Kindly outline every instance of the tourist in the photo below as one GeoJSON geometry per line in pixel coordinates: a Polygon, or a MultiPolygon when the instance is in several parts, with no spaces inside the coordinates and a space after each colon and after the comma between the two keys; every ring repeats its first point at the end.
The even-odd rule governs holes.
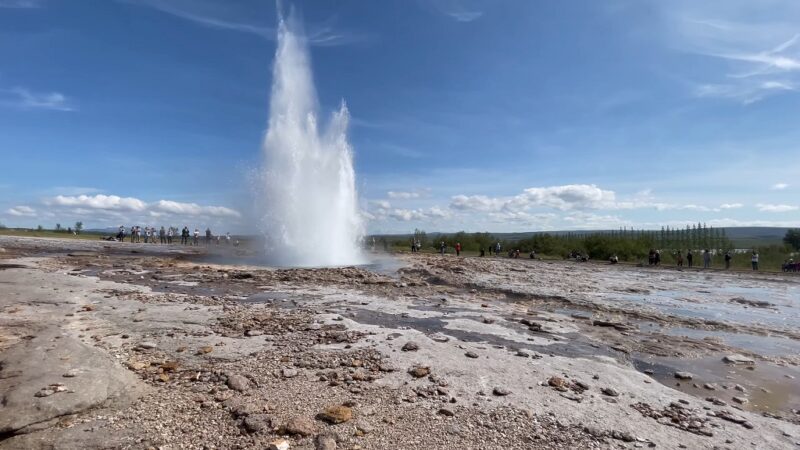
{"type": "Polygon", "coordinates": [[[196,227],[193,234],[193,244],[194,246],[198,246],[199,244],[199,231],[196,227]]]}
{"type": "Polygon", "coordinates": [[[529,255],[529,258],[532,259],[536,259],[536,257],[535,250],[532,250],[529,255]]]}
{"type": "Polygon", "coordinates": [[[145,227],[145,235],[144,242],[145,244],[149,243],[150,238],[151,234],[150,227],[145,227]]]}
{"type": "Polygon", "coordinates": [[[172,244],[172,240],[174,232],[172,226],[170,226],[167,231],[167,244],[172,244]]]}
{"type": "Polygon", "coordinates": [[[181,231],[181,245],[187,245],[188,243],[188,228],[185,226],[184,226],[181,231]]]}
{"type": "Polygon", "coordinates": [[[759,269],[758,270],[759,255],[755,249],[752,252],[751,260],[752,268],[753,271],[758,271],[759,269]]]}
{"type": "Polygon", "coordinates": [[[653,265],[655,264],[655,250],[651,248],[649,251],[648,256],[648,265],[652,266],[653,265]]]}
{"type": "Polygon", "coordinates": [[[497,242],[495,246],[495,255],[498,256],[500,255],[501,250],[501,246],[500,242],[497,242]]]}
{"type": "Polygon", "coordinates": [[[459,256],[460,256],[461,248],[461,244],[457,242],[455,246],[456,255],[459,256]]]}
{"type": "Polygon", "coordinates": [[[218,234],[215,238],[216,242],[216,245],[219,246],[220,242],[220,237],[218,234]]]}
{"type": "Polygon", "coordinates": [[[413,239],[411,242],[411,252],[414,253],[416,252],[416,243],[413,239]]]}
{"type": "Polygon", "coordinates": [[[689,268],[692,268],[693,264],[693,255],[691,250],[688,250],[687,253],[686,257],[687,263],[689,268]]]}
{"type": "Polygon", "coordinates": [[[166,230],[164,226],[162,225],[159,230],[160,244],[165,244],[167,243],[166,234],[166,230]]]}
{"type": "Polygon", "coordinates": [[[210,229],[211,228],[206,227],[208,228],[205,231],[205,238],[206,238],[205,242],[206,246],[209,246],[212,238],[212,233],[210,229]]]}
{"type": "Polygon", "coordinates": [[[703,264],[704,269],[708,269],[711,268],[711,254],[709,250],[705,248],[703,255],[703,264]]]}
{"type": "Polygon", "coordinates": [[[443,240],[440,244],[440,252],[443,256],[445,254],[446,246],[445,242],[443,240]]]}
{"type": "Polygon", "coordinates": [[[676,260],[678,268],[683,266],[683,256],[681,251],[679,249],[676,255],[676,260]]]}
{"type": "Polygon", "coordinates": [[[120,225],[118,231],[117,240],[121,242],[124,242],[125,231],[125,227],[122,225],[120,225]]]}
{"type": "Polygon", "coordinates": [[[226,245],[230,245],[231,243],[231,237],[229,232],[227,232],[226,235],[226,245]]]}
{"type": "Polygon", "coordinates": [[[614,254],[609,259],[610,264],[617,264],[619,261],[618,255],[614,254]]]}
{"type": "Polygon", "coordinates": [[[732,258],[730,251],[726,251],[725,256],[724,254],[725,268],[727,271],[730,267],[731,262],[732,258]]]}
{"type": "Polygon", "coordinates": [[[484,257],[485,255],[485,249],[481,246],[479,250],[480,253],[480,257],[484,257]]]}
{"type": "Polygon", "coordinates": [[[661,257],[660,250],[656,250],[655,252],[654,259],[654,264],[655,266],[659,266],[661,261],[661,257]]]}

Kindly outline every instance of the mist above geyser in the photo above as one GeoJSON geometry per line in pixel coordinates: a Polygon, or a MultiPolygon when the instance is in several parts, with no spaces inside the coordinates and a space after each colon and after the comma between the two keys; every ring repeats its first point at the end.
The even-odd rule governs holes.
{"type": "Polygon", "coordinates": [[[267,259],[275,264],[294,266],[335,266],[360,264],[365,261],[359,245],[363,235],[363,225],[358,208],[352,148],[347,139],[349,113],[343,101],[339,110],[333,113],[326,125],[320,124],[318,102],[313,80],[307,41],[298,22],[291,17],[280,20],[277,35],[277,49],[274,63],[268,129],[263,142],[263,165],[259,175],[258,208],[263,214],[261,223],[266,242],[267,259]]]}

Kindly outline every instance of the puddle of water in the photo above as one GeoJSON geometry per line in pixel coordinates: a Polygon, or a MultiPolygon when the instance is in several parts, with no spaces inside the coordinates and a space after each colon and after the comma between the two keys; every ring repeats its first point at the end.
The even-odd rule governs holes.
{"type": "Polygon", "coordinates": [[[662,329],[657,331],[673,336],[684,336],[695,339],[713,338],[718,339],[730,346],[739,348],[763,355],[768,356],[780,356],[800,354],[800,341],[782,337],[774,336],[766,336],[707,330],[703,330],[681,327],[675,327],[662,329]]]}
{"type": "Polygon", "coordinates": [[[663,384],[702,399],[709,397],[718,398],[732,405],[737,405],[732,397],[744,397],[748,399],[748,403],[739,406],[746,410],[775,413],[781,412],[790,414],[800,401],[800,367],[780,367],[770,363],[757,363],[751,371],[744,365],[730,365],[722,362],[722,355],[711,356],[697,359],[666,358],[640,354],[635,354],[633,359],[634,367],[641,371],[649,369],[654,372],[652,377],[663,384]],[[685,371],[693,374],[693,379],[686,381],[677,380],[674,376],[675,371],[685,371]],[[716,390],[709,390],[702,387],[706,383],[711,383],[717,386],[716,390]],[[745,388],[745,392],[740,392],[733,387],[737,384],[745,388]],[[786,375],[794,377],[789,379],[786,375]]]}

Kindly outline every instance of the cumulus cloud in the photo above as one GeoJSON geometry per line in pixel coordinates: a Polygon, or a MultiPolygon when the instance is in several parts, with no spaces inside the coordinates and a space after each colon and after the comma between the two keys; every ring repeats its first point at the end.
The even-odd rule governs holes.
{"type": "Polygon", "coordinates": [[[383,209],[390,209],[391,205],[389,201],[385,200],[375,200],[371,202],[371,203],[377,207],[383,209]]]}
{"type": "Polygon", "coordinates": [[[773,190],[784,190],[788,188],[790,186],[786,183],[778,183],[771,186],[772,191],[773,190]]]}
{"type": "Polygon", "coordinates": [[[147,204],[139,199],[128,197],[123,198],[115,195],[107,195],[100,194],[92,196],[87,195],[71,196],[67,196],[59,195],[51,199],[45,201],[45,204],[56,206],[89,208],[93,209],[117,211],[142,211],[147,208],[147,204]]]}
{"type": "Polygon", "coordinates": [[[791,205],[781,204],[756,204],[758,210],[764,212],[771,212],[776,213],[794,211],[800,209],[800,207],[791,205]]]}
{"type": "Polygon", "coordinates": [[[121,197],[114,195],[96,194],[98,195],[88,195],[68,196],[60,195],[45,200],[44,204],[52,207],[63,208],[69,208],[71,212],[78,214],[89,214],[98,213],[122,218],[122,213],[145,213],[150,217],[161,217],[166,215],[200,217],[231,218],[238,218],[242,216],[238,211],[222,206],[205,206],[194,203],[187,203],[168,200],[161,200],[150,203],[131,197],[121,197]]]}
{"type": "Polygon", "coordinates": [[[183,203],[166,200],[161,200],[150,205],[150,208],[158,212],[173,214],[177,215],[198,216],[229,217],[241,217],[240,213],[230,208],[219,206],[201,206],[195,203],[183,203]]]}
{"type": "Polygon", "coordinates": [[[743,206],[743,204],[739,203],[733,203],[731,204],[724,204],[720,205],[719,209],[725,210],[728,209],[735,209],[742,208],[743,206]]]}
{"type": "Polygon", "coordinates": [[[509,211],[522,210],[535,207],[547,207],[561,210],[609,208],[615,206],[615,195],[613,191],[604,190],[594,185],[562,185],[564,186],[534,187],[526,189],[520,194],[512,197],[498,198],[493,198],[482,195],[475,195],[471,196],[459,195],[452,197],[450,206],[454,209],[465,211],[509,211]]]}
{"type": "Polygon", "coordinates": [[[450,216],[449,212],[438,207],[432,207],[425,209],[394,209],[384,212],[384,218],[387,217],[395,220],[404,222],[415,221],[433,220],[446,218],[450,216]]]}
{"type": "Polygon", "coordinates": [[[36,216],[36,210],[28,206],[20,205],[21,206],[12,207],[6,211],[9,215],[20,217],[31,217],[36,216]]]}

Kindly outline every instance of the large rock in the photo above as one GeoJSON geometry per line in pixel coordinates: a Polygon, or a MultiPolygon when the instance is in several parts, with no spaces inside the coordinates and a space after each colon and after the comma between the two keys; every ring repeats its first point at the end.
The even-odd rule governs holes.
{"type": "Polygon", "coordinates": [[[88,346],[76,339],[61,334],[59,330],[41,331],[34,339],[21,342],[5,351],[0,363],[0,436],[26,432],[26,427],[39,426],[50,420],[106,405],[124,405],[139,397],[147,388],[132,372],[124,368],[106,353],[88,346]],[[47,396],[36,395],[43,387],[63,385],[65,392],[47,396]],[[64,373],[77,373],[76,368],[80,370],[80,378],[63,378],[64,373]]]}

